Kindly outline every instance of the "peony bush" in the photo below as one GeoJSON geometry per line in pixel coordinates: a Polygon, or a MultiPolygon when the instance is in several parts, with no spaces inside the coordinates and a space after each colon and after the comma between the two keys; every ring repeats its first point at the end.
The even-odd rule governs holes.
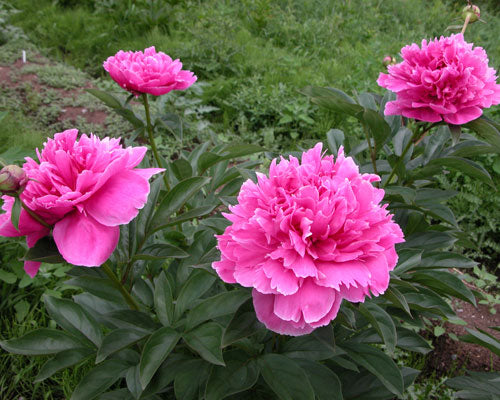
{"type": "MultiPolygon", "coordinates": [[[[155,145],[157,127],[165,120],[150,111],[149,98],[188,88],[197,78],[177,61],[151,47],[143,52],[118,52],[103,64],[113,80],[130,93],[127,100],[93,88],[88,91],[134,125],[137,139],[151,147],[153,157],[148,157],[146,146],[123,147],[118,139],[79,134],[76,129],[58,133],[46,142],[36,161],[28,157],[22,168],[10,166],[0,171],[4,213],[0,215],[0,236],[25,236],[29,249],[24,257],[26,272],[33,277],[43,263],[72,263],[66,284],[77,289],[71,298],[44,297],[45,308],[58,328],[38,328],[21,337],[0,341],[4,351],[31,356],[50,356],[34,380],[41,381],[69,367],[84,363],[89,371],[74,389],[71,399],[321,399],[400,399],[420,372],[394,362],[396,348],[425,354],[433,349],[419,333],[431,319],[450,320],[457,317],[447,301],[454,297],[476,304],[475,296],[452,269],[471,268],[475,263],[451,250],[454,243],[465,238],[445,201],[455,194],[440,188],[434,176],[447,170],[456,170],[492,185],[488,172],[470,157],[486,153],[500,153],[499,124],[482,116],[482,110],[498,103],[499,86],[483,50],[466,43],[461,34],[402,48],[403,63],[390,66],[377,82],[390,90],[383,95],[361,93],[354,98],[335,88],[307,87],[300,91],[320,106],[357,119],[365,132],[364,140],[332,128],[315,147],[272,160],[268,171],[258,166],[266,155],[258,145],[237,143],[204,143],[179,151],[175,159],[165,159],[155,145]],[[128,103],[134,96],[141,99],[145,113],[135,112],[128,103]]],[[[466,339],[495,348],[494,340],[477,332],[466,339]]]]}

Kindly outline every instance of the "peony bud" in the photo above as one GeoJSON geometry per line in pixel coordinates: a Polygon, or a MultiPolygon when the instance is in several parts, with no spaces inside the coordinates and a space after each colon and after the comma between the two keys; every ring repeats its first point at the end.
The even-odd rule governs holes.
{"type": "Polygon", "coordinates": [[[478,6],[474,5],[467,5],[462,11],[462,17],[465,21],[469,15],[469,23],[477,22],[480,18],[480,10],[478,6]]]}
{"type": "Polygon", "coordinates": [[[3,194],[12,194],[17,193],[23,189],[26,184],[28,180],[25,171],[20,167],[16,165],[8,165],[0,170],[0,192],[3,194]]]}
{"type": "Polygon", "coordinates": [[[383,57],[383,65],[386,67],[390,65],[394,65],[396,64],[396,60],[395,57],[394,57],[387,55],[383,57]]]}

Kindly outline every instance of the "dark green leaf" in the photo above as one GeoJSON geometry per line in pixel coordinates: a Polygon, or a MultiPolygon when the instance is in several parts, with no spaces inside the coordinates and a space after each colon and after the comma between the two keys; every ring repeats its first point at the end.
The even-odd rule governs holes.
{"type": "Polygon", "coordinates": [[[182,158],[176,160],[168,166],[171,168],[171,169],[176,178],[180,181],[192,177],[193,173],[193,171],[190,163],[186,160],[182,158]]]}
{"type": "Polygon", "coordinates": [[[316,398],[319,400],[341,400],[343,399],[341,382],[335,373],[325,366],[313,361],[301,359],[296,360],[299,366],[305,371],[314,390],[316,398]]]}
{"type": "Polygon", "coordinates": [[[21,201],[19,197],[15,197],[13,207],[12,205],[11,214],[11,222],[15,229],[19,231],[19,223],[22,206],[21,205],[21,201]]]}
{"type": "Polygon", "coordinates": [[[104,337],[102,344],[97,352],[96,363],[99,363],[105,359],[110,355],[142,339],[148,335],[148,331],[141,331],[133,329],[121,328],[112,331],[104,337]]]}
{"type": "Polygon", "coordinates": [[[471,268],[478,264],[477,263],[460,254],[449,252],[432,252],[426,251],[423,255],[419,267],[432,268],[471,268]]]}
{"type": "MultiPolygon", "coordinates": [[[[458,171],[475,179],[477,179],[489,185],[494,188],[495,186],[493,182],[489,173],[479,164],[475,162],[465,158],[457,157],[444,157],[431,160],[427,167],[431,168],[434,166],[441,166],[449,169],[458,171]]],[[[417,173],[417,177],[424,176],[425,178],[425,173],[421,173],[417,173]]],[[[422,172],[425,168],[421,170],[422,172]]]]}
{"type": "Polygon", "coordinates": [[[454,394],[458,399],[475,400],[499,400],[500,396],[500,374],[497,372],[476,372],[468,371],[469,376],[461,376],[449,379],[446,380],[445,384],[453,389],[458,391],[454,394]]]}
{"type": "Polygon", "coordinates": [[[436,291],[441,294],[449,294],[471,303],[472,305],[476,306],[475,298],[473,294],[458,277],[451,273],[446,271],[434,271],[429,271],[417,272],[411,275],[411,281],[416,282],[435,290],[436,291]]]}
{"type": "Polygon", "coordinates": [[[119,328],[135,330],[139,332],[143,332],[150,333],[158,328],[157,324],[153,321],[149,315],[143,312],[134,310],[126,309],[118,310],[106,313],[103,317],[107,321],[115,328],[119,328]]]}
{"type": "Polygon", "coordinates": [[[434,250],[446,248],[450,247],[457,239],[450,235],[449,233],[436,231],[429,231],[416,233],[410,235],[405,238],[406,242],[401,244],[398,246],[405,248],[413,248],[420,249],[424,248],[427,250],[434,250]]]}
{"type": "Polygon", "coordinates": [[[57,264],[66,262],[65,261],[60,254],[55,243],[52,238],[48,237],[44,237],[37,241],[37,243],[31,248],[27,252],[24,257],[24,260],[36,261],[40,262],[57,264]]]}
{"type": "Polygon", "coordinates": [[[343,145],[344,143],[345,137],[344,132],[338,129],[331,129],[326,133],[328,145],[331,153],[335,155],[337,155],[339,147],[343,145]]]}
{"type": "Polygon", "coordinates": [[[240,157],[264,151],[262,147],[256,145],[243,143],[232,143],[234,144],[229,144],[225,146],[218,152],[221,157],[220,161],[221,160],[226,160],[240,157]]]}
{"type": "Polygon", "coordinates": [[[364,122],[370,130],[371,134],[375,141],[375,146],[377,152],[382,147],[391,134],[391,130],[389,126],[383,117],[376,111],[369,109],[365,109],[362,118],[364,122]]]}
{"type": "Polygon", "coordinates": [[[107,360],[93,369],[79,382],[72,395],[70,400],[91,400],[109,388],[119,379],[124,376],[127,369],[128,369],[129,365],[123,361],[119,360],[107,360]]]}
{"type": "Polygon", "coordinates": [[[45,305],[49,314],[56,322],[60,326],[64,329],[77,336],[81,336],[87,339],[97,347],[101,346],[103,335],[99,326],[93,317],[88,313],[79,305],[70,300],[60,299],[45,295],[44,300],[45,305]]]}
{"type": "Polygon", "coordinates": [[[58,353],[62,351],[76,348],[80,348],[85,344],[81,342],[74,337],[59,330],[42,328],[30,332],[23,336],[22,337],[5,341],[0,341],[0,346],[5,350],[14,354],[31,355],[44,355],[58,353]]]}
{"type": "Polygon", "coordinates": [[[189,256],[185,251],[173,245],[166,243],[156,243],[146,247],[142,249],[140,254],[136,254],[133,258],[135,260],[161,260],[169,258],[185,258],[189,256]]]}
{"type": "Polygon", "coordinates": [[[485,118],[478,118],[478,119],[471,121],[464,126],[472,130],[480,137],[496,149],[497,152],[500,152],[500,133],[498,129],[489,121],[485,118]]]}
{"type": "Polygon", "coordinates": [[[251,294],[248,290],[241,289],[238,289],[218,294],[212,297],[205,299],[200,303],[191,309],[187,316],[186,329],[188,330],[207,320],[216,318],[225,315],[233,313],[240,307],[240,305],[250,298],[251,294]]]}
{"type": "Polygon", "coordinates": [[[192,273],[182,288],[177,299],[175,309],[175,315],[178,319],[192,303],[192,302],[200,297],[212,286],[216,279],[214,276],[203,270],[197,270],[192,272],[192,273]]]}
{"type": "Polygon", "coordinates": [[[408,304],[405,297],[404,297],[400,291],[393,287],[389,287],[386,292],[385,291],[384,297],[388,299],[396,306],[402,309],[412,318],[412,315],[408,304]]]}
{"type": "Polygon", "coordinates": [[[124,304],[125,302],[122,295],[116,288],[110,280],[104,278],[100,278],[91,276],[82,276],[73,278],[65,282],[66,285],[79,287],[92,294],[96,296],[115,303],[124,304]]]}
{"type": "Polygon", "coordinates": [[[76,348],[63,351],[57,353],[55,357],[48,360],[41,368],[39,372],[34,381],[34,382],[38,382],[42,381],[51,376],[57,372],[61,370],[72,366],[86,359],[96,352],[95,350],[90,348],[76,348]]]}
{"type": "Polygon", "coordinates": [[[213,367],[206,385],[205,398],[207,400],[221,400],[230,395],[244,391],[252,387],[257,381],[259,374],[259,370],[257,364],[254,360],[238,361],[240,360],[230,360],[226,362],[226,367],[215,366],[213,367]]]}
{"type": "Polygon", "coordinates": [[[202,154],[201,155],[198,160],[198,171],[200,175],[201,175],[210,167],[214,165],[220,161],[222,161],[222,157],[219,155],[215,154],[211,152],[206,152],[202,154]]]}
{"type": "Polygon", "coordinates": [[[103,91],[96,89],[86,89],[86,91],[94,96],[103,102],[108,106],[111,108],[115,109],[122,108],[122,105],[120,101],[115,97],[104,91],[103,91]]]}
{"type": "Polygon", "coordinates": [[[183,337],[189,347],[200,355],[205,360],[213,364],[225,366],[221,349],[221,345],[223,330],[221,326],[213,322],[208,322],[184,334],[183,337]]]}
{"type": "Polygon", "coordinates": [[[253,335],[259,330],[263,328],[263,324],[258,321],[255,314],[251,300],[249,300],[242,304],[236,312],[224,332],[222,342],[222,346],[225,347],[243,338],[253,335]]]}
{"type": "Polygon", "coordinates": [[[156,371],[174,348],[180,338],[180,334],[171,328],[169,327],[162,327],[153,333],[144,346],[141,357],[140,364],[140,380],[143,390],[148,385],[156,371]]]}
{"type": "Polygon", "coordinates": [[[210,178],[204,177],[191,177],[180,182],[168,192],[167,196],[161,202],[154,216],[152,226],[153,230],[158,230],[173,213],[177,213],[188,200],[200,190],[205,185],[209,182],[210,178]]]}
{"type": "Polygon", "coordinates": [[[432,346],[424,339],[419,335],[411,330],[399,327],[397,329],[398,340],[397,345],[400,348],[411,351],[418,352],[422,354],[426,354],[432,350],[432,346]]]}
{"type": "Polygon", "coordinates": [[[397,395],[403,396],[404,387],[403,378],[401,372],[393,360],[380,350],[373,347],[372,346],[359,343],[353,344],[344,343],[341,347],[348,351],[349,356],[357,363],[365,368],[378,378],[388,390],[397,395]]]}
{"type": "Polygon", "coordinates": [[[412,138],[413,134],[407,127],[400,127],[393,139],[394,151],[395,155],[399,157],[402,155],[403,151],[412,138]]]}
{"type": "Polygon", "coordinates": [[[424,151],[423,158],[423,164],[426,165],[430,161],[438,157],[446,141],[450,137],[450,133],[449,129],[447,125],[442,125],[431,135],[427,144],[424,151]]]}
{"type": "Polygon", "coordinates": [[[356,103],[352,98],[340,90],[328,87],[326,88],[308,86],[299,91],[303,94],[311,98],[312,102],[340,113],[345,114],[359,118],[365,109],[356,103]]]}
{"type": "Polygon", "coordinates": [[[461,336],[459,340],[470,343],[474,343],[489,349],[498,356],[500,356],[500,341],[492,336],[486,332],[478,328],[479,332],[468,328],[465,329],[470,333],[467,335],[461,336]]]}
{"type": "Polygon", "coordinates": [[[208,206],[202,206],[185,212],[172,219],[167,220],[165,224],[157,227],[158,230],[167,227],[176,225],[186,221],[190,221],[196,218],[207,215],[213,211],[216,205],[210,205],[208,206]]]}
{"type": "Polygon", "coordinates": [[[143,391],[140,381],[139,366],[138,364],[129,367],[125,375],[127,387],[128,389],[135,399],[139,399],[143,391]]]}
{"type": "Polygon", "coordinates": [[[293,360],[282,355],[269,353],[258,358],[257,361],[263,377],[265,381],[278,397],[281,400],[315,400],[314,391],[304,370],[293,360]]]}
{"type": "Polygon", "coordinates": [[[383,340],[390,354],[393,354],[397,340],[396,328],[394,322],[388,313],[382,308],[371,302],[367,302],[359,304],[359,310],[371,323],[383,340]]]}
{"type": "Polygon", "coordinates": [[[399,257],[397,267],[396,265],[395,271],[398,275],[403,273],[414,268],[420,264],[423,250],[413,249],[404,249],[398,252],[399,257]]]}
{"type": "Polygon", "coordinates": [[[167,278],[166,274],[163,270],[155,280],[154,300],[155,310],[160,321],[164,326],[168,326],[172,324],[174,316],[173,293],[171,285],[167,278]]]}
{"type": "Polygon", "coordinates": [[[209,368],[210,364],[208,364],[202,360],[199,359],[195,360],[190,360],[184,363],[182,363],[180,367],[177,367],[177,372],[175,376],[174,387],[175,395],[177,399],[188,400],[196,400],[202,398],[206,380],[210,371],[209,368]]]}

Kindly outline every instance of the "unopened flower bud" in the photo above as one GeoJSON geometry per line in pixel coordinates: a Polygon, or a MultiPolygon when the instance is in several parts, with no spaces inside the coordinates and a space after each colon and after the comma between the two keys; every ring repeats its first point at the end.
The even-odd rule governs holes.
{"type": "Polygon", "coordinates": [[[462,11],[462,16],[465,21],[469,15],[469,23],[477,22],[480,18],[480,10],[478,6],[474,5],[467,5],[462,11]]]}
{"type": "Polygon", "coordinates": [[[387,55],[383,57],[383,65],[386,67],[390,65],[394,65],[396,64],[396,60],[395,57],[394,57],[387,55]]]}
{"type": "Polygon", "coordinates": [[[17,193],[23,189],[26,184],[28,179],[24,170],[20,167],[16,165],[8,165],[0,170],[0,192],[3,194],[12,194],[17,193]]]}

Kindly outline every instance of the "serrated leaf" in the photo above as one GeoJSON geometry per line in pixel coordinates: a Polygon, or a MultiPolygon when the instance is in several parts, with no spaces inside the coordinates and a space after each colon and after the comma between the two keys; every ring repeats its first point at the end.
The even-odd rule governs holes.
{"type": "Polygon", "coordinates": [[[183,334],[183,338],[190,348],[199,354],[202,358],[211,363],[217,365],[225,366],[224,360],[222,354],[221,346],[223,330],[221,326],[213,322],[208,322],[188,332],[183,334]]]}
{"type": "Polygon", "coordinates": [[[282,355],[269,353],[258,358],[257,362],[260,368],[262,376],[265,381],[278,397],[281,400],[315,400],[314,391],[308,378],[304,370],[293,360],[282,355]]]}
{"type": "Polygon", "coordinates": [[[57,353],[55,357],[48,360],[41,368],[39,372],[34,381],[35,382],[39,382],[44,380],[50,377],[57,372],[63,369],[73,366],[86,359],[96,352],[95,350],[90,348],[76,348],[63,351],[57,353]]]}
{"type": "Polygon", "coordinates": [[[187,330],[191,329],[202,322],[222,316],[234,313],[240,306],[243,303],[250,298],[251,294],[248,290],[241,289],[237,289],[226,292],[220,293],[212,297],[205,299],[190,310],[187,316],[186,327],[187,330]]]}
{"type": "Polygon", "coordinates": [[[30,332],[20,338],[12,339],[5,341],[0,341],[0,346],[5,350],[14,354],[31,355],[45,355],[57,353],[66,350],[82,347],[86,345],[76,338],[62,331],[52,329],[42,328],[30,332]]]}
{"type": "Polygon", "coordinates": [[[141,356],[140,365],[140,380],[143,390],[147,386],[150,381],[157,370],[173,349],[179,340],[181,335],[170,327],[162,327],[153,333],[144,346],[141,356]]]}

